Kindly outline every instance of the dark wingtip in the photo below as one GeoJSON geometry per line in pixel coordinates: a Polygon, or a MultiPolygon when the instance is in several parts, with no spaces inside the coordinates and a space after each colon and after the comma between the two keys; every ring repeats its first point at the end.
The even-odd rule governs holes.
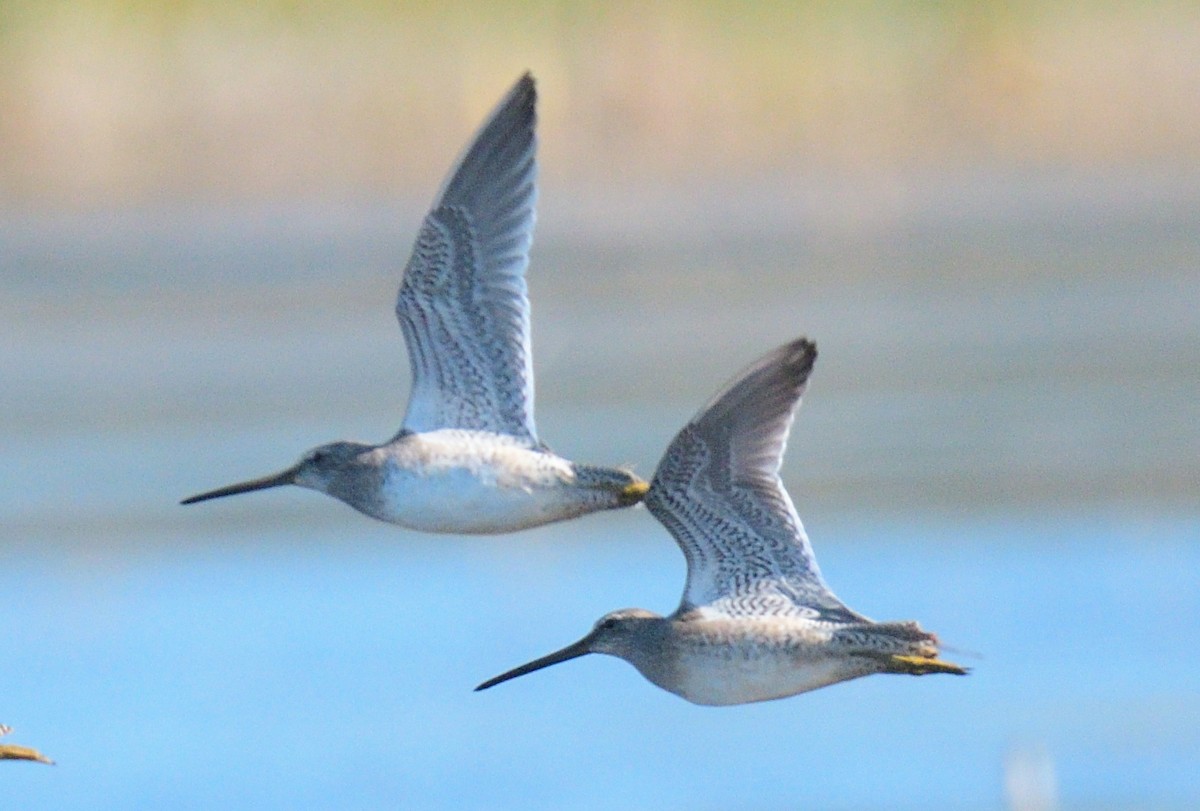
{"type": "MultiPolygon", "coordinates": [[[[532,107],[536,104],[537,96],[537,83],[531,71],[526,70],[518,79],[509,92],[508,96],[509,100],[520,98],[524,107],[532,107]]],[[[504,107],[505,103],[501,103],[500,107],[504,107]]]]}
{"type": "Polygon", "coordinates": [[[806,388],[818,354],[815,342],[805,337],[799,337],[772,350],[745,368],[731,380],[693,417],[692,424],[707,423],[711,425],[731,421],[754,429],[763,421],[786,416],[788,424],[806,388]]]}
{"type": "Polygon", "coordinates": [[[788,357],[789,363],[793,364],[801,375],[807,376],[811,371],[818,356],[817,346],[814,341],[802,336],[784,345],[784,352],[788,357]]]}

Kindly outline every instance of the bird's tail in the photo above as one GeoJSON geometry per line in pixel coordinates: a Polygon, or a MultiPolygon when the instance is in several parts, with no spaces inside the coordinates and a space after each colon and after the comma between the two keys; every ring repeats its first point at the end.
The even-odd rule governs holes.
{"type": "Polygon", "coordinates": [[[857,654],[881,660],[883,672],[916,675],[925,675],[935,673],[947,673],[965,676],[970,671],[959,665],[939,658],[939,642],[936,635],[925,631],[915,622],[896,622],[892,623],[873,623],[869,627],[873,643],[857,654]]]}

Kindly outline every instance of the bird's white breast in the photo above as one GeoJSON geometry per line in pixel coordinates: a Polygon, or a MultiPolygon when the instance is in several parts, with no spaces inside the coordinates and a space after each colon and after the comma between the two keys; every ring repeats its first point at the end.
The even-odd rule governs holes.
{"type": "Polygon", "coordinates": [[[571,499],[574,473],[570,463],[555,455],[525,447],[503,437],[457,431],[436,431],[407,437],[402,446],[391,453],[385,468],[378,518],[422,531],[461,533],[492,533],[521,529],[578,514],[576,499],[571,499]]]}
{"type": "Polygon", "coordinates": [[[731,705],[777,699],[820,688],[861,674],[848,672],[845,663],[829,658],[816,659],[799,664],[780,658],[765,658],[756,660],[734,661],[724,660],[714,666],[697,666],[688,670],[675,692],[691,702],[704,705],[731,705]]]}

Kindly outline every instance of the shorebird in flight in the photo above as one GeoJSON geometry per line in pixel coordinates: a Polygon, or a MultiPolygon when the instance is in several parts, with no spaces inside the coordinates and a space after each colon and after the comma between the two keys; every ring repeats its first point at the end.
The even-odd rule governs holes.
{"type": "Polygon", "coordinates": [[[847,607],[826,586],[799,518],[778,474],[789,430],[817,354],[814,344],[802,338],[771,352],[744,371],[679,432],[662,458],[645,499],[646,506],[674,537],[686,556],[688,575],[681,603],[667,618],[639,608],[608,613],[579,642],[486,681],[477,690],[589,653],[609,654],[627,660],[651,682],[698,705],[731,705],[782,698],[873,673],[965,674],[963,667],[938,659],[939,639],[913,622],[875,622],[847,607]]]}
{"type": "Polygon", "coordinates": [[[289,484],[321,491],[376,519],[423,531],[454,533],[503,533],[576,517],[595,511],[634,505],[644,497],[649,484],[625,469],[580,465],[554,454],[538,439],[534,419],[534,390],[527,291],[525,275],[535,218],[536,178],[536,90],[532,77],[525,73],[497,106],[447,177],[421,227],[398,294],[396,312],[407,346],[413,382],[401,431],[381,446],[343,441],[316,447],[285,471],[189,497],[184,504],[289,484]]]}

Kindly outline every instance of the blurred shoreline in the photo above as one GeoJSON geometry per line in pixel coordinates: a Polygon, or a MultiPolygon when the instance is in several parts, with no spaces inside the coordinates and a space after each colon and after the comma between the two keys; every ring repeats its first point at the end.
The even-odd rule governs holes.
{"type": "MultiPolygon", "coordinates": [[[[793,438],[785,479],[816,513],[892,511],[951,514],[1195,514],[1192,468],[1200,447],[1199,365],[1200,187],[1186,173],[1040,174],[973,173],[854,187],[818,183],[798,191],[783,183],[675,197],[664,191],[629,199],[545,187],[530,271],[540,429],[552,446],[576,459],[616,459],[649,474],[669,437],[722,382],[765,348],[804,332],[819,341],[822,361],[793,438]]],[[[86,212],[0,215],[0,236],[11,264],[0,280],[0,317],[9,328],[0,361],[11,475],[37,469],[46,481],[11,485],[0,505],[11,527],[62,527],[57,504],[68,500],[89,527],[172,521],[176,496],[207,484],[203,469],[253,469],[336,434],[376,440],[395,430],[409,375],[390,305],[425,202],[406,202],[131,206],[86,212]],[[109,481],[112,468],[129,474],[81,501],[71,480],[109,481]],[[152,498],[125,479],[144,475],[171,485],[152,498]],[[74,469],[38,465],[46,453],[72,455],[74,469]]],[[[238,520],[261,520],[252,506],[238,520]]]]}

